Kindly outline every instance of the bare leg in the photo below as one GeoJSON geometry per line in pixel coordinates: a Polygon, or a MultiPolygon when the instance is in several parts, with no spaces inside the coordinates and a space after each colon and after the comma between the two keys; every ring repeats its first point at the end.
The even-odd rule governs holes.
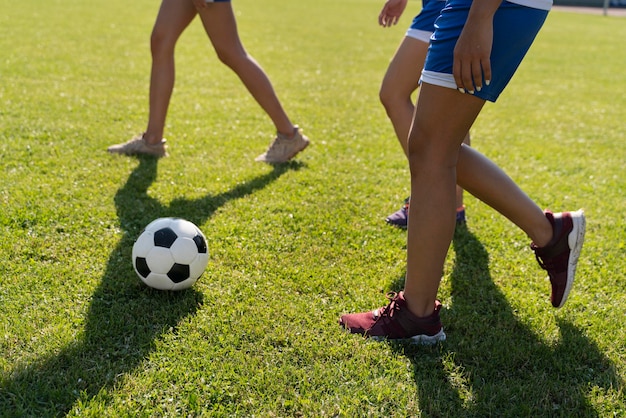
{"type": "Polygon", "coordinates": [[[201,8],[199,12],[206,32],[209,37],[220,60],[235,72],[254,98],[271,119],[279,133],[289,136],[294,135],[294,127],[283,108],[267,75],[256,61],[245,50],[239,38],[235,17],[230,2],[209,3],[206,8],[201,8]]]}
{"type": "Polygon", "coordinates": [[[151,71],[149,105],[149,119],[144,138],[147,143],[154,144],[162,141],[167,112],[174,85],[175,75],[174,50],[177,41],[184,30],[191,22],[197,13],[191,1],[171,0],[163,0],[151,36],[152,67],[151,71]]]}
{"type": "MultiPolygon", "coordinates": [[[[456,193],[455,197],[456,205],[457,210],[464,207],[463,194],[463,186],[459,184],[458,179],[457,180],[456,193]]],[[[471,143],[470,136],[469,132],[467,132],[463,140],[463,144],[466,144],[468,147],[471,143]]]]}
{"type": "Polygon", "coordinates": [[[462,96],[455,90],[424,84],[420,90],[413,124],[409,136],[409,160],[411,172],[411,198],[420,201],[420,205],[410,205],[407,250],[407,270],[405,286],[405,296],[409,309],[418,316],[426,316],[432,313],[446,256],[455,228],[455,202],[456,164],[461,143],[463,138],[482,108],[484,101],[469,95],[462,96]],[[453,118],[445,118],[451,114],[456,116],[453,118]]]}
{"type": "Polygon", "coordinates": [[[531,240],[540,247],[548,243],[552,237],[552,229],[549,222],[542,211],[513,181],[503,170],[473,148],[462,146],[457,165],[458,182],[473,195],[499,212],[525,231],[531,240]]]}
{"type": "MultiPolygon", "coordinates": [[[[408,158],[408,135],[413,119],[415,108],[411,96],[418,88],[421,71],[423,67],[428,47],[426,42],[407,36],[402,41],[390,63],[383,79],[379,94],[380,99],[394,128],[397,137],[404,153],[408,158]]],[[[462,187],[456,187],[456,208],[463,207],[463,191],[462,187]]],[[[467,133],[463,142],[469,145],[470,141],[469,133],[467,133]]]]}
{"type": "Polygon", "coordinates": [[[446,256],[455,228],[455,199],[454,188],[457,178],[457,164],[459,169],[459,182],[517,224],[539,245],[547,243],[552,234],[552,227],[541,210],[524,194],[506,174],[486,158],[468,147],[461,147],[462,139],[473,123],[482,108],[484,101],[469,94],[463,94],[451,89],[425,84],[421,88],[414,120],[409,137],[409,158],[411,170],[411,195],[421,203],[410,207],[407,250],[408,254],[405,295],[409,309],[418,316],[426,316],[432,313],[446,256]],[[456,115],[452,119],[445,115],[456,115]]]}
{"type": "Polygon", "coordinates": [[[382,82],[379,94],[380,99],[392,124],[401,147],[406,156],[408,156],[408,135],[411,125],[415,108],[411,96],[419,88],[419,80],[427,52],[428,44],[412,37],[405,37],[402,41],[391,61],[382,82]]]}

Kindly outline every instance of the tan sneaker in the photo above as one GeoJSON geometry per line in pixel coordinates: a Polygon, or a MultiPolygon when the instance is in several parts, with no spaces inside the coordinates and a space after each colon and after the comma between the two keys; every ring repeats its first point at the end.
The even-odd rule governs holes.
{"type": "Polygon", "coordinates": [[[165,144],[166,140],[164,138],[159,144],[147,144],[144,139],[141,133],[125,143],[113,145],[107,148],[107,152],[115,154],[134,155],[149,155],[157,157],[164,157],[168,156],[167,147],[165,144]]]}
{"type": "Polygon", "coordinates": [[[305,149],[309,144],[309,139],[303,135],[301,129],[297,126],[295,126],[294,136],[290,138],[278,132],[276,137],[266,152],[258,156],[255,161],[270,163],[283,163],[288,161],[301,151],[305,149]]]}

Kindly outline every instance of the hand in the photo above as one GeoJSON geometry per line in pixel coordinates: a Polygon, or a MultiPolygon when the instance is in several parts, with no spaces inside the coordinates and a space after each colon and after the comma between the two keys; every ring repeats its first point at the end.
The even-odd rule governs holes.
{"type": "Polygon", "coordinates": [[[493,41],[493,24],[491,19],[472,20],[468,18],[455,47],[454,52],[453,75],[459,91],[473,94],[474,90],[479,91],[483,88],[483,80],[488,86],[492,78],[490,58],[493,41]]]}
{"type": "Polygon", "coordinates": [[[399,19],[403,12],[407,4],[407,0],[387,0],[382,9],[379,15],[378,20],[380,26],[387,27],[397,24],[399,19]]]}

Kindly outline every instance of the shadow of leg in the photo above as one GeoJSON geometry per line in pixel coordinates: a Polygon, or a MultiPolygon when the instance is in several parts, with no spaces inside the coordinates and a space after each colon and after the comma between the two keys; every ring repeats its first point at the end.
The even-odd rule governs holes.
{"type": "Polygon", "coordinates": [[[451,306],[442,313],[442,319],[449,339],[440,346],[432,348],[394,345],[412,361],[420,408],[426,416],[498,417],[541,416],[601,416],[588,401],[588,393],[594,391],[623,390],[623,384],[615,372],[615,368],[597,346],[586,337],[582,331],[566,321],[557,319],[561,332],[561,340],[555,346],[545,342],[530,328],[519,320],[500,290],[491,279],[487,252],[478,240],[465,226],[457,227],[453,243],[456,258],[454,269],[450,276],[451,306]]]}
{"type": "Polygon", "coordinates": [[[168,208],[147,193],[157,176],[157,160],[149,157],[139,157],[137,166],[117,193],[114,200],[123,234],[119,243],[111,253],[101,281],[92,295],[86,316],[84,329],[78,332],[76,339],[58,352],[27,365],[19,366],[0,382],[0,416],[58,416],[68,413],[78,399],[86,402],[100,392],[109,390],[128,373],[138,367],[154,348],[156,340],[165,333],[175,333],[178,325],[187,318],[193,317],[204,301],[203,295],[193,288],[178,292],[162,292],[147,288],[136,276],[130,262],[131,248],[141,229],[151,221],[159,217],[175,216],[187,219],[199,225],[205,222],[219,207],[232,200],[242,198],[269,185],[287,171],[300,169],[301,165],[294,163],[277,165],[268,173],[239,184],[224,193],[191,200],[179,197],[168,208]]]}

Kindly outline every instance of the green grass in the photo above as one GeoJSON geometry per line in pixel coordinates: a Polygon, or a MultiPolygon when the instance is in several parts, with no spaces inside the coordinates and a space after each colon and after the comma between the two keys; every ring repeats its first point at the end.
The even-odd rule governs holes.
{"type": "Polygon", "coordinates": [[[383,305],[385,291],[400,289],[404,273],[405,233],[387,227],[383,220],[408,194],[408,169],[376,93],[389,60],[419,4],[412,2],[399,26],[384,31],[375,24],[381,1],[234,1],[243,43],[268,72],[290,115],[312,139],[312,145],[296,162],[275,168],[252,161],[270,142],[274,128],[233,74],[218,62],[197,21],[184,34],[177,51],[178,79],[166,128],[172,157],[159,161],[109,156],[106,147],[145,129],[149,65],[149,35],[159,2],[114,0],[102,4],[69,0],[0,2],[0,354],[0,417],[93,416],[299,416],[550,417],[625,416],[626,342],[626,183],[624,177],[626,121],[625,19],[553,12],[515,78],[496,105],[487,105],[472,132],[475,147],[498,162],[542,206],[557,210],[587,209],[588,233],[576,285],[565,308],[555,311],[547,300],[549,288],[522,232],[488,207],[467,195],[468,227],[458,230],[447,261],[440,293],[448,341],[430,348],[371,342],[342,332],[335,322],[341,313],[383,305]],[[191,290],[172,294],[147,289],[135,276],[130,261],[131,246],[143,226],[160,216],[181,216],[198,224],[207,236],[212,257],[206,273],[191,290]]]}

